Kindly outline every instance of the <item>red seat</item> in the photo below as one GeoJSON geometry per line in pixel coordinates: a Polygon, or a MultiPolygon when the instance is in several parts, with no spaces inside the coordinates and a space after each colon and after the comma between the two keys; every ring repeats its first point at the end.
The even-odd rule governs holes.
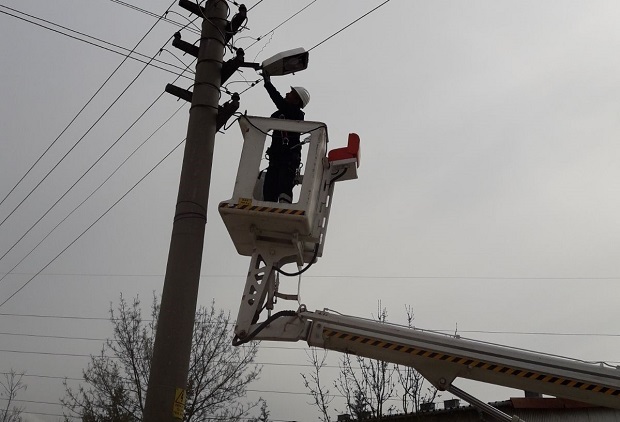
{"type": "Polygon", "coordinates": [[[348,159],[355,158],[357,162],[357,167],[359,167],[360,155],[360,140],[359,136],[355,133],[350,133],[348,137],[348,145],[345,147],[336,149],[329,151],[328,156],[328,161],[331,162],[348,159]]]}

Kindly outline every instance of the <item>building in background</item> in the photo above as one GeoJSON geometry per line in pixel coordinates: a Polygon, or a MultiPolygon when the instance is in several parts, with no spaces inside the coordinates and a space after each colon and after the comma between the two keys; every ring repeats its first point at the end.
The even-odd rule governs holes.
{"type": "MultiPolygon", "coordinates": [[[[620,422],[620,410],[596,406],[564,399],[540,397],[525,397],[521,398],[511,398],[505,401],[489,403],[508,415],[515,415],[527,422],[620,422]]],[[[427,403],[424,411],[412,414],[384,416],[380,421],[384,422],[468,422],[495,421],[492,417],[484,414],[476,408],[468,405],[463,406],[459,399],[444,401],[443,408],[437,410],[434,403],[427,403]]],[[[344,415],[340,415],[337,422],[343,422],[353,420],[344,415]]],[[[367,419],[368,422],[375,422],[375,419],[367,419]]]]}

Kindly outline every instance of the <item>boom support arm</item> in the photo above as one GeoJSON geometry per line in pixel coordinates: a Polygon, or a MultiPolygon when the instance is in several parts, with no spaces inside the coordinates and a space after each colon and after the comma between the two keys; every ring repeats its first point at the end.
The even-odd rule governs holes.
{"type": "Polygon", "coordinates": [[[260,340],[306,341],[311,346],[382,360],[415,368],[439,390],[447,390],[467,400],[453,384],[458,377],[575,400],[605,407],[620,408],[620,370],[598,364],[586,363],[566,358],[501,346],[418,329],[405,327],[354,317],[334,314],[324,311],[308,312],[303,307],[296,313],[290,313],[262,326],[251,338],[260,340]]]}
{"type": "Polygon", "coordinates": [[[244,116],[239,122],[245,140],[233,197],[219,204],[219,210],[239,253],[252,257],[240,306],[233,344],[238,345],[252,340],[305,341],[311,346],[377,359],[414,368],[440,390],[447,390],[501,421],[520,421],[468,395],[452,384],[458,377],[566,398],[602,406],[620,409],[620,369],[594,364],[426,331],[322,311],[308,312],[302,304],[298,311],[285,311],[272,314],[277,299],[299,301],[299,295],[281,293],[279,275],[299,275],[322,255],[335,185],[337,181],[356,179],[360,156],[358,135],[350,133],[347,146],[327,152],[327,127],[321,123],[244,116]],[[263,149],[269,130],[281,130],[307,134],[308,153],[298,202],[286,205],[263,200],[262,189],[257,184],[263,149]],[[281,266],[297,262],[298,272],[293,274],[284,272],[281,266]],[[260,321],[263,311],[267,311],[268,317],[260,321]]]}

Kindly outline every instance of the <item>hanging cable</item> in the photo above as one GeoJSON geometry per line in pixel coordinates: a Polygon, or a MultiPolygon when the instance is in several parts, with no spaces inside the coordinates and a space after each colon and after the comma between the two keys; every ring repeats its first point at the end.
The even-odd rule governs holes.
{"type": "MultiPolygon", "coordinates": [[[[282,26],[293,18],[298,15],[309,7],[318,0],[313,0],[308,4],[288,18],[269,31],[263,35],[255,39],[254,43],[251,44],[243,50],[246,50],[252,47],[266,36],[271,34],[271,36],[267,44],[271,41],[274,32],[282,26]]],[[[246,81],[250,85],[238,94],[241,95],[249,90],[258,84],[263,79],[259,79],[251,83],[246,81]]],[[[264,45],[263,48],[256,55],[254,61],[258,57],[265,47],[264,45]]],[[[257,6],[262,0],[260,1],[247,11],[249,12],[253,8],[257,6]]],[[[236,5],[237,3],[232,2],[236,5]]]]}
{"type": "MultiPolygon", "coordinates": [[[[103,118],[109,111],[113,107],[135,82],[141,75],[148,66],[144,66],[140,72],[106,109],[89,128],[78,140],[48,172],[26,196],[0,223],[0,228],[15,212],[30,196],[47,178],[64,160],[86,136],[103,118]]],[[[108,148],[103,155],[96,160],[95,164],[101,160],[110,150],[110,148],[108,148]]],[[[77,180],[80,180],[93,168],[94,164],[77,180]]],[[[74,183],[69,190],[75,186],[74,183]]],[[[68,192],[68,191],[62,196],[64,197],[68,192]]],[[[113,144],[114,146],[118,140],[113,144]]]]}
{"type": "Polygon", "coordinates": [[[252,340],[261,331],[274,321],[279,318],[285,316],[296,316],[297,312],[291,310],[287,311],[281,311],[269,317],[256,328],[253,332],[248,334],[244,339],[240,339],[236,334],[234,337],[232,343],[235,347],[246,343],[252,340]]]}
{"type": "Polygon", "coordinates": [[[0,303],[0,308],[4,305],[27,286],[34,279],[57,259],[76,242],[98,222],[129,194],[140,183],[148,176],[165,160],[185,142],[185,139],[184,139],[179,143],[151,169],[141,178],[124,194],[115,202],[89,226],[83,231],[59,253],[34,275],[24,283],[4,301],[0,303]]]}
{"type": "Polygon", "coordinates": [[[107,154],[124,136],[154,105],[164,94],[163,91],[147,108],[130,126],[110,147],[92,164],[64,193],[61,197],[57,199],[54,203],[17,241],[0,257],[0,262],[34,227],[74,188],[93,168],[94,168],[99,161],[104,158],[107,154]]]}
{"type": "Polygon", "coordinates": [[[261,40],[261,39],[277,30],[278,29],[293,18],[305,10],[317,1],[318,0],[313,0],[312,2],[307,5],[278,25],[274,28],[263,35],[257,38],[255,42],[251,44],[247,47],[244,49],[246,50],[250,48],[261,40]]]}
{"type": "MultiPolygon", "coordinates": [[[[78,178],[78,181],[77,181],[71,186],[72,187],[68,189],[71,190],[79,181],[80,179],[81,180],[82,177],[84,177],[85,174],[88,173],[88,172],[91,168],[92,169],[95,164],[102,158],[104,157],[102,156],[106,156],[105,155],[116,143],[116,142],[102,155],[89,169],[89,170],[87,170],[87,171],[79,180],[78,178]]],[[[139,117],[138,120],[144,115],[145,112],[146,114],[146,111],[148,111],[148,110],[158,99],[162,96],[160,95],[151,105],[150,107],[149,105],[149,108],[147,108],[147,110],[139,117]]],[[[52,207],[53,208],[61,199],[62,201],[62,199],[68,192],[69,191],[65,192],[65,193],[52,207]]],[[[124,132],[122,136],[121,134],[121,138],[129,129],[132,129],[131,128],[133,125],[133,123],[131,127],[130,125],[130,127],[128,130],[127,128],[127,131],[125,131],[125,133],[124,132]]],[[[40,218],[37,222],[36,224],[35,222],[35,225],[40,221],[42,220],[40,218]]],[[[5,255],[1,256],[3,257],[0,257],[1,260],[4,256],[6,256],[6,252],[5,255]]],[[[95,192],[91,193],[92,194],[88,196],[91,197],[94,193],[95,192]]],[[[65,217],[65,219],[63,219],[64,222],[66,219],[67,218],[70,216],[67,216],[68,217],[65,217]]],[[[23,239],[23,238],[25,235],[23,236],[22,237],[21,239],[20,237],[20,240],[23,239]]],[[[88,197],[86,200],[81,203],[83,203],[88,199],[88,197]]],[[[119,139],[120,141],[120,137],[117,141],[118,142],[119,139]]],[[[3,303],[1,304],[0,305],[1,306],[3,306],[1,305],[5,303],[3,303]]],[[[51,209],[51,207],[50,210],[48,210],[48,213],[51,209]]],[[[110,178],[106,179],[106,182],[108,179],[110,178]]],[[[78,208],[80,205],[82,204],[78,205],[78,208]]],[[[140,74],[136,77],[137,78],[140,74]]],[[[60,224],[63,222],[61,221],[62,222],[58,224],[60,224]]],[[[24,260],[22,259],[23,260],[19,262],[21,262],[24,260]]],[[[114,105],[114,104],[115,103],[111,104],[114,105]]],[[[97,123],[96,121],[95,125],[97,123]]],[[[73,213],[72,211],[71,215],[73,213]]],[[[25,233],[27,234],[29,232],[25,233]]],[[[38,243],[41,244],[41,243],[42,242],[38,243]]],[[[67,153],[68,154],[70,151],[67,153]]],[[[100,187],[102,186],[101,184],[100,187]]],[[[53,231],[55,228],[52,230],[53,231]]],[[[124,90],[123,92],[125,92],[124,90]]],[[[1,226],[1,222],[0,224],[1,226]]],[[[58,227],[57,225],[56,227],[58,227]]],[[[169,41],[169,40],[168,39],[168,41],[169,41]]],[[[160,51],[161,53],[161,50],[160,51]]],[[[178,78],[177,77],[177,79],[178,79],[178,78]]],[[[135,79],[134,80],[135,82],[135,79]]],[[[130,85],[131,85],[131,84],[130,83],[130,85]]],[[[163,93],[162,94],[163,96],[163,93]]],[[[121,95],[122,95],[122,94],[121,93],[121,95]]],[[[110,107],[111,107],[111,106],[110,105],[110,107]]],[[[106,109],[106,111],[107,111],[107,110],[106,109]]],[[[177,111],[178,111],[178,110],[177,109],[177,111]]],[[[104,114],[105,114],[105,113],[104,112],[104,114]]],[[[103,117],[103,116],[102,115],[102,117],[103,117]]],[[[135,122],[134,123],[135,125],[135,122]]],[[[92,128],[92,127],[91,126],[91,128],[92,128]]],[[[87,133],[88,133],[88,132],[87,131],[87,133]]],[[[79,141],[78,140],[78,142],[79,142],[79,141]]],[[[135,152],[135,151],[134,150],[134,152],[135,152]]],[[[66,158],[66,155],[65,156],[66,158]]],[[[64,158],[64,157],[63,156],[63,158],[64,158]]],[[[128,158],[129,158],[129,157],[128,156],[128,158]]],[[[61,161],[62,161],[62,160],[61,159],[61,161]]],[[[121,163],[121,165],[122,165],[122,164],[121,163]]],[[[53,169],[52,168],[52,170],[53,170],[53,169]]],[[[110,176],[111,178],[111,175],[110,176]]],[[[105,181],[104,182],[105,184],[105,181]]],[[[36,190],[36,187],[35,188],[36,190]]],[[[76,207],[76,209],[77,209],[77,208],[76,207]]],[[[75,211],[75,210],[74,209],[74,211],[75,211]]],[[[46,214],[47,214],[47,213],[46,212],[46,214]]],[[[8,218],[8,217],[7,216],[7,218],[8,218]]],[[[42,216],[42,218],[43,218],[43,217],[42,216]]],[[[6,222],[6,219],[5,220],[6,222]]],[[[33,225],[33,227],[34,227],[34,226],[33,225]]],[[[31,228],[32,230],[32,227],[31,228]]],[[[29,229],[29,231],[30,231],[30,230],[29,229]]],[[[49,237],[49,234],[48,235],[49,237]]],[[[47,239],[47,236],[46,237],[47,239]]],[[[45,240],[45,239],[44,238],[44,240],[45,240]]],[[[18,242],[19,242],[19,241],[18,240],[18,242]]],[[[15,245],[14,244],[14,246],[15,246],[15,245]]],[[[38,246],[38,245],[37,244],[37,246],[38,246]]],[[[35,246],[35,248],[36,248],[36,247],[35,246]]],[[[12,248],[11,247],[11,249],[12,249],[12,248]]],[[[64,250],[63,251],[64,253],[64,250]]],[[[31,252],[32,252],[32,251],[31,250],[31,252]]],[[[7,251],[7,253],[8,253],[8,252],[7,251]]],[[[61,251],[61,253],[62,253],[62,252],[61,251]]],[[[24,259],[25,259],[25,258],[24,257],[24,259]]],[[[36,275],[35,274],[35,276],[36,276],[36,275]]],[[[21,289],[20,288],[20,290],[21,290],[21,289]]],[[[17,292],[16,291],[16,293],[17,293],[17,292]]],[[[11,295],[11,297],[12,297],[12,296],[11,295]]],[[[9,297],[9,299],[10,299],[10,298],[9,297]]],[[[7,298],[7,300],[8,300],[8,299],[7,298]]],[[[5,300],[5,302],[6,302],[6,301],[5,300]]]]}
{"type": "MultiPolygon", "coordinates": [[[[0,261],[41,221],[77,184],[130,130],[148,111],[163,95],[163,91],[121,135],[89,168],[43,215],[0,257],[0,261]]],[[[182,105],[150,136],[131,153],[130,156],[125,159],[102,184],[83,201],[67,216],[59,223],[24,257],[7,273],[0,279],[0,282],[20,264],[61,224],[72,214],[111,178],[113,174],[117,172],[124,163],[156,133],[164,125],[174,117],[182,107],[182,105]]],[[[175,81],[179,79],[179,75],[175,81]]]]}
{"type": "MultiPolygon", "coordinates": [[[[5,8],[15,12],[54,26],[78,35],[73,35],[53,28],[11,13],[1,10],[0,13],[4,14],[51,31],[56,33],[88,44],[119,55],[127,56],[131,59],[142,63],[146,63],[147,55],[134,51],[130,49],[84,33],[26,13],[0,4],[0,8],[5,8]],[[89,39],[94,41],[89,41],[89,39]]],[[[178,65],[155,59],[154,62],[174,68],[181,69],[178,65]]],[[[176,71],[150,63],[150,66],[176,75],[176,71]]]]}
{"type": "MultiPolygon", "coordinates": [[[[147,108],[121,135],[89,168],[49,209],[8,249],[0,258],[2,260],[28,233],[55,207],[100,160],[111,150],[148,111],[163,95],[163,91],[147,108]]],[[[105,184],[120,167],[147,141],[183,107],[179,107],[170,118],[169,118],[146,140],[136,148],[106,180],[67,216],[53,228],[51,232],[46,236],[23,258],[8,272],[0,279],[0,282],[22,262],[61,224],[100,188],[105,184]]],[[[179,79],[179,76],[175,81],[179,79]]]]}
{"type": "Polygon", "coordinates": [[[391,0],[385,0],[385,1],[366,13],[347,25],[314,46],[309,49],[308,52],[311,51],[316,48],[343,31],[359,21],[365,17],[369,15],[381,7],[389,2],[391,0]]]}
{"type": "Polygon", "coordinates": [[[159,53],[160,54],[164,52],[168,53],[169,54],[174,57],[174,58],[185,66],[185,67],[184,71],[188,71],[194,74],[195,72],[188,68],[188,66],[176,55],[169,50],[165,48],[162,48],[159,53]]]}
{"type": "MultiPolygon", "coordinates": [[[[147,10],[120,0],[110,0],[110,1],[134,10],[152,17],[160,17],[155,13],[147,10]]],[[[178,27],[184,27],[184,24],[175,21],[166,17],[161,20],[170,23],[178,27]]],[[[190,28],[186,28],[198,35],[201,33],[199,28],[195,30],[190,28]]],[[[170,13],[175,13],[183,18],[188,19],[186,17],[176,12],[172,11],[167,11],[170,13]]]]}
{"type": "MultiPolygon", "coordinates": [[[[132,52],[136,49],[155,27],[159,21],[158,19],[146,33],[138,42],[131,51],[105,80],[101,85],[61,132],[32,165],[3,199],[0,203],[0,206],[27,176],[40,161],[43,157],[69,128],[82,113],[85,109],[93,100],[127,60],[132,52]]],[[[34,191],[49,175],[60,163],[60,162],[54,166],[35,187],[0,224],[0,227],[34,191]]],[[[81,141],[82,137],[71,149],[69,152],[81,141]]],[[[175,2],[174,0],[168,8],[169,10],[175,2]]],[[[61,162],[66,156],[66,155],[62,157],[61,162]]],[[[144,69],[139,73],[141,74],[144,69]]]]}
{"type": "Polygon", "coordinates": [[[288,276],[297,276],[302,274],[308,270],[316,261],[319,249],[319,245],[318,242],[315,246],[315,248],[312,259],[310,261],[306,266],[306,267],[294,273],[289,273],[284,271],[277,267],[274,267],[277,272],[283,275],[288,276]]]}
{"type": "MultiPolygon", "coordinates": [[[[65,159],[88,134],[95,127],[136,81],[146,69],[149,65],[145,65],[129,84],[124,89],[79,139],[47,173],[16,207],[0,222],[0,228],[15,212],[30,196],[65,159]]],[[[57,138],[52,145],[53,145],[75,120],[78,117],[76,116],[57,138]]],[[[78,115],[83,111],[86,106],[103,87],[103,85],[93,96],[89,101],[80,111],[78,115]]],[[[95,162],[95,164],[103,158],[110,150],[110,148],[95,162]]],[[[81,179],[93,168],[94,164],[80,178],[78,181],[81,179]]],[[[51,147],[51,144],[39,159],[40,160],[43,156],[51,147]]],[[[171,36],[166,43],[167,44],[172,38],[171,36]]],[[[62,196],[64,197],[68,192],[68,191],[62,196]]],[[[110,79],[111,75],[106,81],[106,82],[110,79]]],[[[33,165],[29,171],[35,166],[33,165]]],[[[119,141],[117,140],[114,144],[115,144],[119,141]]],[[[70,189],[76,185],[74,184],[70,189]]],[[[181,76],[179,75],[177,79],[181,76]]]]}
{"type": "MultiPolygon", "coordinates": [[[[362,19],[375,11],[381,7],[389,2],[391,0],[386,0],[374,8],[339,30],[322,41],[310,48],[308,52],[313,50],[335,36],[362,19]]],[[[278,28],[305,9],[315,2],[315,0],[309,4],[298,12],[283,22],[271,31],[261,37],[257,38],[256,41],[245,49],[249,48],[254,45],[265,36],[278,28]]],[[[251,84],[250,86],[240,93],[240,95],[246,92],[258,84],[262,79],[251,84]]]]}
{"type": "Polygon", "coordinates": [[[331,179],[329,183],[330,185],[337,181],[344,176],[347,172],[348,168],[345,167],[342,171],[342,172],[336,175],[331,179]]]}
{"type": "MultiPolygon", "coordinates": [[[[139,145],[134,150],[124,161],[119,164],[113,172],[91,193],[81,202],[64,218],[52,228],[43,239],[36,244],[27,254],[0,278],[0,284],[4,279],[4,278],[10,274],[25,260],[60,226],[87,201],[116,174],[121,167],[166,124],[187,104],[184,103],[163,123],[148,137],[139,145]]],[[[34,224],[11,248],[7,253],[29,232],[34,228],[34,224]]],[[[136,122],[149,110],[147,109],[136,121],[136,122]]],[[[42,218],[37,221],[37,223],[52,209],[51,207],[42,218]]],[[[161,96],[161,95],[150,105],[152,106],[161,96]]],[[[6,252],[0,259],[1,260],[6,254],[6,252]]]]}
{"type": "Polygon", "coordinates": [[[255,8],[257,6],[261,3],[262,3],[263,0],[259,0],[258,2],[253,5],[253,6],[248,9],[248,12],[255,8]]]}

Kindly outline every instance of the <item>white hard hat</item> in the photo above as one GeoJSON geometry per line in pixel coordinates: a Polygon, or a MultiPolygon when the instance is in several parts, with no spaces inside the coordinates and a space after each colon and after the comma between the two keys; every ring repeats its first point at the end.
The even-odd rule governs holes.
{"type": "Polygon", "coordinates": [[[309,102],[310,100],[310,96],[309,92],[303,87],[297,86],[295,87],[291,87],[297,94],[300,98],[302,102],[302,107],[300,108],[304,108],[309,102]]]}

